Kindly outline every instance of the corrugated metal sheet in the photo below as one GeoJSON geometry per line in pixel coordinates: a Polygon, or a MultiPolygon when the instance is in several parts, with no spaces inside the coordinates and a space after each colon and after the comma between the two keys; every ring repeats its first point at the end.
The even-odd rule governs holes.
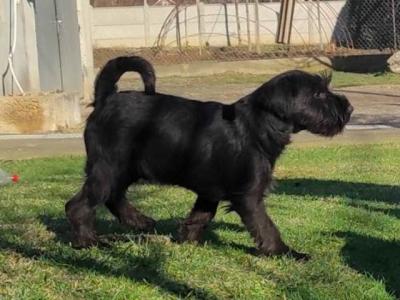
{"type": "Polygon", "coordinates": [[[56,91],[77,92],[82,90],[82,72],[80,56],[79,25],[78,25],[76,1],[54,0],[37,0],[35,3],[35,15],[37,30],[37,39],[39,62],[39,68],[41,87],[42,91],[56,91]]]}

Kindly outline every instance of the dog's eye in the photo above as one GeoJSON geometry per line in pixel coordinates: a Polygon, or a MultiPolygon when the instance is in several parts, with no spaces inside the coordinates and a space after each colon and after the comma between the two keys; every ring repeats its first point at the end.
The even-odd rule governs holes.
{"type": "Polygon", "coordinates": [[[326,98],[326,93],[322,92],[317,92],[313,94],[314,98],[318,98],[322,99],[326,98]]]}

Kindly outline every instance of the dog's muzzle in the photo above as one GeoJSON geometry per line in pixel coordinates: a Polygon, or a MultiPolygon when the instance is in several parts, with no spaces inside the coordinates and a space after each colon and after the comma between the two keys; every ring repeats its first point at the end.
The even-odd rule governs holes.
{"type": "Polygon", "coordinates": [[[354,107],[351,105],[349,105],[346,110],[346,116],[345,123],[349,122],[349,121],[354,110],[354,107]]]}

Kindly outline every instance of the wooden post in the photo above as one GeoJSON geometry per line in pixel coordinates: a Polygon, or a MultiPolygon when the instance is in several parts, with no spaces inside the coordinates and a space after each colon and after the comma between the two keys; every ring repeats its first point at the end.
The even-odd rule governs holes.
{"type": "Polygon", "coordinates": [[[241,31],[240,20],[239,13],[238,0],[236,0],[234,1],[235,5],[235,13],[236,17],[237,31],[238,41],[239,47],[242,43],[241,38],[241,31]]]}
{"type": "Polygon", "coordinates": [[[229,30],[229,25],[228,18],[227,5],[226,1],[223,3],[225,15],[225,25],[227,41],[227,46],[231,46],[229,30]]]}
{"type": "Polygon", "coordinates": [[[185,30],[185,46],[187,47],[189,44],[188,40],[188,36],[187,25],[188,27],[187,20],[187,7],[185,6],[184,14],[185,30]]]}
{"type": "Polygon", "coordinates": [[[317,2],[318,24],[319,41],[320,45],[320,50],[323,50],[323,46],[322,33],[321,15],[320,0],[317,0],[317,2]]]}
{"type": "Polygon", "coordinates": [[[395,50],[397,50],[398,46],[397,35],[397,31],[396,14],[396,5],[395,0],[392,0],[392,13],[393,29],[394,41],[393,45],[395,50]]]}
{"type": "Polygon", "coordinates": [[[147,0],[144,0],[143,13],[144,11],[144,28],[145,42],[145,46],[148,47],[150,46],[150,19],[149,21],[150,16],[149,9],[148,5],[147,0]]]}
{"type": "Polygon", "coordinates": [[[199,54],[202,55],[202,47],[203,43],[202,38],[202,29],[201,12],[201,5],[200,0],[196,0],[197,9],[198,23],[198,31],[199,49],[199,54]]]}
{"type": "Polygon", "coordinates": [[[245,0],[246,14],[246,19],[247,33],[248,51],[251,51],[251,43],[250,26],[249,8],[249,0],[245,0]]]}
{"type": "Polygon", "coordinates": [[[313,43],[313,18],[312,14],[313,10],[313,4],[311,1],[307,1],[305,5],[306,5],[307,10],[308,28],[308,41],[309,45],[312,45],[313,43]]]}
{"type": "Polygon", "coordinates": [[[260,29],[259,12],[259,4],[258,0],[255,0],[255,4],[254,2],[255,8],[255,30],[256,36],[255,40],[256,46],[256,51],[259,55],[261,53],[260,44],[260,29]]]}
{"type": "Polygon", "coordinates": [[[276,41],[277,43],[286,44],[290,44],[291,34],[293,19],[295,4],[295,0],[282,0],[281,5],[278,23],[278,29],[276,37],[276,41]]]}
{"type": "Polygon", "coordinates": [[[179,49],[180,51],[181,49],[181,37],[180,28],[179,11],[179,3],[180,2],[176,1],[176,37],[177,45],[179,49]]]}

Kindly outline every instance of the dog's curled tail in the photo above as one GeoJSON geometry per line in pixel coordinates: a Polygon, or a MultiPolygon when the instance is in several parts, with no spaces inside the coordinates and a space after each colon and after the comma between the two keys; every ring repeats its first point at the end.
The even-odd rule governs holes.
{"type": "Polygon", "coordinates": [[[95,83],[94,98],[93,106],[103,105],[105,102],[108,96],[116,92],[117,88],[116,84],[120,78],[125,72],[132,71],[139,73],[143,81],[145,89],[145,94],[151,95],[155,95],[155,86],[156,78],[154,69],[150,62],[139,56],[121,56],[108,61],[97,76],[95,83]]]}

